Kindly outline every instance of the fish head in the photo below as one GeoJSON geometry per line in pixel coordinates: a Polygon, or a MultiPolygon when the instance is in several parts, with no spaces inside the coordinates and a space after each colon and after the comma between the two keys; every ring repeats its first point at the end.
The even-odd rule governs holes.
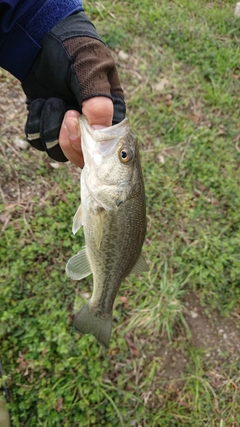
{"type": "Polygon", "coordinates": [[[110,127],[98,130],[93,130],[83,115],[80,119],[82,146],[85,164],[83,174],[87,190],[98,206],[102,207],[107,210],[116,208],[139,192],[143,183],[139,158],[138,144],[136,138],[130,129],[127,118],[118,124],[110,127]]]}

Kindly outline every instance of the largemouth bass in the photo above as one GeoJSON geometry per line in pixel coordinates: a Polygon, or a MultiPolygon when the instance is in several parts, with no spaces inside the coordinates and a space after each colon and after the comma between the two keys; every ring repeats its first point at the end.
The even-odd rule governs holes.
{"type": "Polygon", "coordinates": [[[74,280],[79,280],[93,273],[93,293],[88,303],[77,313],[73,322],[73,327],[81,334],[92,334],[104,347],[108,348],[111,336],[113,303],[121,283],[130,273],[138,274],[143,271],[147,271],[148,267],[141,253],[146,231],[146,214],[144,186],[136,137],[132,133],[127,119],[116,125],[99,130],[94,130],[82,114],[80,120],[82,148],[85,164],[81,174],[81,203],[74,217],[73,224],[73,231],[74,235],[83,225],[86,246],[68,261],[66,268],[67,275],[74,280]]]}

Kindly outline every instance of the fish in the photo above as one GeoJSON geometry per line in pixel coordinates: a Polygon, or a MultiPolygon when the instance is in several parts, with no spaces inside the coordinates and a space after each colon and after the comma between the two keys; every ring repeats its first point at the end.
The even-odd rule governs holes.
{"type": "Polygon", "coordinates": [[[10,416],[9,412],[7,408],[5,399],[0,396],[0,427],[10,427],[10,416]]]}
{"type": "Polygon", "coordinates": [[[101,129],[93,129],[89,124],[85,116],[81,114],[80,119],[81,141],[84,160],[84,166],[81,172],[80,197],[81,203],[74,217],[72,230],[75,235],[82,226],[84,232],[85,246],[67,262],[66,273],[72,280],[80,280],[89,275],[93,274],[93,290],[90,300],[76,315],[73,321],[73,328],[80,334],[92,334],[103,347],[108,348],[110,342],[112,327],[113,305],[121,283],[130,273],[137,274],[148,270],[148,266],[142,254],[142,247],[145,239],[146,229],[146,207],[144,183],[137,140],[131,129],[127,118],[115,125],[101,129]]]}
{"type": "MultiPolygon", "coordinates": [[[[10,401],[8,389],[4,381],[2,383],[2,389],[4,389],[2,391],[0,386],[0,427],[10,427],[10,415],[9,411],[7,407],[7,403],[10,403],[10,401]]],[[[0,359],[0,379],[3,377],[4,373],[1,361],[0,359]]]]}

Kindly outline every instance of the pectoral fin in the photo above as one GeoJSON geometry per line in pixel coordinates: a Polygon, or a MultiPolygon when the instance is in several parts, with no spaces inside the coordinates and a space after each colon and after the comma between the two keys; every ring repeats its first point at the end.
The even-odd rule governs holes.
{"type": "Polygon", "coordinates": [[[149,270],[149,268],[144,258],[142,252],[141,254],[133,268],[131,272],[131,274],[135,274],[136,275],[141,273],[142,272],[150,271],[149,270]]]}
{"type": "Polygon", "coordinates": [[[72,230],[73,234],[77,234],[75,233],[81,228],[82,224],[82,206],[80,205],[74,216],[73,221],[72,230]]]}
{"type": "Polygon", "coordinates": [[[69,260],[67,263],[65,271],[66,271],[66,273],[71,279],[76,280],[80,280],[85,277],[86,277],[92,273],[89,261],[87,255],[86,248],[83,249],[83,250],[79,252],[71,258],[69,260]]]}

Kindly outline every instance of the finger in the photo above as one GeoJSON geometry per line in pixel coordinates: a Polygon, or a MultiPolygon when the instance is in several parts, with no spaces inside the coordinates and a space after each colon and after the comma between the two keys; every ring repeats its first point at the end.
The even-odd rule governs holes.
{"type": "Polygon", "coordinates": [[[33,147],[41,151],[45,151],[45,147],[43,145],[41,141],[40,130],[40,124],[42,112],[45,103],[45,99],[37,99],[30,103],[29,104],[29,112],[27,120],[25,127],[25,131],[27,140],[33,147]]]}
{"type": "Polygon", "coordinates": [[[50,157],[58,161],[63,162],[68,161],[61,149],[59,142],[59,132],[66,110],[66,106],[63,100],[56,98],[50,98],[46,100],[42,111],[40,125],[40,132],[42,144],[44,145],[46,151],[50,157]]]}
{"type": "Polygon", "coordinates": [[[110,98],[100,96],[92,98],[85,100],[82,104],[82,111],[91,126],[99,125],[102,127],[107,127],[112,125],[113,113],[113,104],[110,98]]]}
{"type": "Polygon", "coordinates": [[[59,137],[59,143],[64,154],[72,163],[81,168],[83,168],[84,164],[83,156],[81,148],[80,137],[80,131],[78,119],[80,114],[76,111],[70,110],[65,115],[60,132],[59,137]]]}
{"type": "Polygon", "coordinates": [[[66,109],[64,101],[57,98],[50,98],[46,100],[38,98],[28,104],[28,108],[29,112],[25,130],[28,142],[34,147],[41,151],[46,151],[51,158],[58,161],[63,162],[67,161],[59,145],[59,130],[61,126],[66,109]]]}
{"type": "Polygon", "coordinates": [[[80,130],[79,119],[80,113],[77,111],[73,110],[69,110],[65,115],[64,120],[71,143],[71,145],[75,151],[82,154],[81,145],[80,130]]]}

